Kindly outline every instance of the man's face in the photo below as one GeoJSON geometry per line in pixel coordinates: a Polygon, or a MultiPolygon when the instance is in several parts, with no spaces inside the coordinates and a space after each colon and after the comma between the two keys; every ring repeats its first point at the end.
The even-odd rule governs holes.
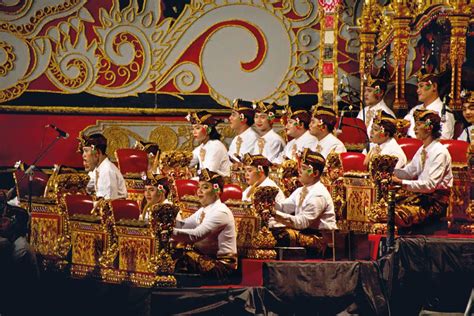
{"type": "Polygon", "coordinates": [[[377,124],[373,124],[372,127],[372,129],[370,133],[370,141],[374,143],[379,145],[384,143],[388,138],[387,134],[384,133],[383,127],[377,124]]]}
{"type": "Polygon", "coordinates": [[[147,202],[147,203],[154,204],[162,202],[164,196],[162,192],[157,189],[157,187],[150,185],[146,185],[144,195],[147,202]]]}
{"type": "Polygon", "coordinates": [[[431,132],[432,128],[423,121],[416,121],[415,124],[415,134],[416,138],[420,140],[424,140],[428,138],[431,134],[431,132]]]}
{"type": "Polygon", "coordinates": [[[237,130],[242,123],[240,115],[240,113],[236,111],[232,111],[231,115],[229,117],[229,122],[230,126],[234,131],[237,130]]]}
{"type": "Polygon", "coordinates": [[[258,113],[258,111],[255,115],[254,119],[255,123],[255,128],[256,126],[257,131],[262,132],[266,132],[270,130],[272,126],[271,125],[267,113],[258,113]]]}
{"type": "Polygon", "coordinates": [[[87,172],[94,170],[97,166],[99,162],[99,153],[97,149],[92,149],[92,147],[83,147],[82,157],[83,159],[83,164],[86,171],[87,172]]]}
{"type": "Polygon", "coordinates": [[[373,87],[364,87],[364,100],[366,105],[371,106],[375,105],[375,104],[379,103],[382,97],[382,93],[381,90],[373,87]]]}
{"type": "Polygon", "coordinates": [[[462,112],[464,117],[469,124],[474,124],[474,104],[472,103],[464,103],[463,106],[463,112],[462,112]]]}
{"type": "Polygon", "coordinates": [[[260,180],[263,173],[263,171],[258,171],[257,167],[253,166],[245,166],[245,179],[248,185],[253,185],[259,181],[260,180]]]}
{"type": "Polygon", "coordinates": [[[207,127],[206,125],[198,124],[193,124],[192,129],[193,127],[193,137],[200,143],[202,143],[206,138],[208,136],[207,131],[207,127]]]}
{"type": "Polygon", "coordinates": [[[420,102],[424,102],[431,99],[435,97],[437,97],[438,93],[437,92],[437,88],[436,84],[431,84],[428,82],[420,82],[417,89],[418,99],[420,102]]]}
{"type": "Polygon", "coordinates": [[[300,164],[302,165],[298,168],[299,178],[300,182],[304,185],[312,184],[314,181],[315,173],[319,172],[318,171],[314,171],[312,167],[310,165],[304,164],[300,164]]]}
{"type": "Polygon", "coordinates": [[[309,130],[311,134],[319,139],[323,134],[324,130],[324,125],[319,118],[315,117],[312,117],[309,127],[309,130]]]}
{"type": "Polygon", "coordinates": [[[211,204],[217,200],[218,199],[218,195],[215,191],[213,187],[213,184],[205,181],[200,181],[199,184],[197,191],[197,194],[200,204],[204,207],[211,204]]]}
{"type": "Polygon", "coordinates": [[[291,137],[297,137],[295,136],[299,133],[298,132],[302,127],[302,123],[298,123],[295,119],[288,119],[287,123],[285,127],[286,130],[286,134],[291,137]]]}

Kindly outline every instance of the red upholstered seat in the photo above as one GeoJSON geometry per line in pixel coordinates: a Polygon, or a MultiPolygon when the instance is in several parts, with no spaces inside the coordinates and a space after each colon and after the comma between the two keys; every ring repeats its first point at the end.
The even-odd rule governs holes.
{"type": "Polygon", "coordinates": [[[467,164],[468,159],[468,155],[469,143],[465,141],[459,140],[449,140],[443,139],[439,141],[446,146],[451,156],[453,165],[454,164],[467,164]]]}
{"type": "Polygon", "coordinates": [[[221,201],[224,202],[231,199],[234,200],[241,200],[242,198],[242,190],[240,186],[235,184],[225,184],[223,190],[223,192],[221,196],[221,201]]]}
{"type": "Polygon", "coordinates": [[[363,164],[365,157],[365,155],[361,153],[355,152],[347,152],[345,153],[341,153],[340,155],[344,172],[359,171],[363,172],[367,171],[367,167],[363,164]]]}
{"type": "MultiPolygon", "coordinates": [[[[44,196],[45,190],[49,177],[50,176],[40,171],[36,170],[33,172],[32,191],[32,196],[44,196]]],[[[23,170],[15,170],[15,177],[17,192],[21,198],[22,198],[28,195],[29,177],[23,170]]]]}
{"type": "Polygon", "coordinates": [[[132,200],[118,199],[120,200],[114,200],[110,202],[114,216],[115,220],[117,221],[121,219],[138,219],[140,214],[140,210],[138,205],[136,201],[132,200]]]}
{"type": "Polygon", "coordinates": [[[194,180],[186,179],[176,179],[175,182],[178,198],[179,199],[186,195],[190,195],[192,196],[196,195],[196,194],[198,187],[198,182],[194,180]]]}
{"type": "Polygon", "coordinates": [[[94,205],[92,196],[83,194],[66,194],[65,199],[66,209],[69,215],[81,214],[82,215],[90,215],[92,209],[94,205]]]}
{"type": "MultiPolygon", "coordinates": [[[[366,146],[368,139],[366,127],[364,122],[358,118],[344,117],[342,123],[341,133],[337,136],[345,145],[348,151],[362,151],[366,146]]],[[[338,128],[336,125],[336,129],[338,128]]]]}
{"type": "Polygon", "coordinates": [[[399,138],[397,141],[400,146],[404,152],[409,162],[413,159],[413,158],[418,149],[423,145],[422,141],[415,138],[399,138]]]}
{"type": "Polygon", "coordinates": [[[139,173],[146,172],[148,168],[148,157],[146,152],[138,149],[123,148],[116,150],[116,156],[119,168],[122,174],[133,173],[139,173]]]}

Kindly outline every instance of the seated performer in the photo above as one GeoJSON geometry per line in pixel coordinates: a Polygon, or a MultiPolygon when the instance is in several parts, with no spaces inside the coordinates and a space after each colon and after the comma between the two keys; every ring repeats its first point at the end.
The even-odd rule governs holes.
{"type": "Polygon", "coordinates": [[[341,153],[347,151],[344,144],[337,137],[332,134],[337,120],[335,112],[329,108],[320,106],[315,109],[311,121],[309,130],[311,134],[315,136],[318,140],[318,144],[316,147],[316,152],[318,152],[326,159],[330,152],[341,153]]]}
{"type": "Polygon", "coordinates": [[[385,81],[381,79],[369,77],[366,84],[364,88],[364,102],[366,106],[358,114],[357,118],[363,120],[367,128],[367,133],[370,135],[372,124],[373,119],[378,111],[381,110],[395,117],[394,113],[386,104],[383,99],[384,96],[387,90],[387,85],[385,81]]]}
{"type": "Polygon", "coordinates": [[[231,115],[229,117],[229,123],[231,128],[236,134],[236,135],[231,142],[228,153],[232,160],[239,161],[245,153],[252,153],[254,147],[259,137],[258,135],[251,127],[254,123],[254,118],[255,112],[251,102],[238,99],[234,101],[231,115]]]}
{"type": "Polygon", "coordinates": [[[287,122],[285,126],[286,135],[294,139],[287,143],[283,151],[275,162],[279,164],[287,159],[296,160],[298,153],[301,153],[306,147],[314,150],[318,144],[318,139],[309,133],[309,126],[311,119],[310,113],[306,110],[301,108],[293,110],[288,108],[287,113],[287,122]]]}
{"type": "Polygon", "coordinates": [[[245,154],[243,160],[245,168],[245,180],[249,186],[245,189],[242,195],[242,201],[252,201],[252,197],[254,192],[257,187],[264,186],[277,187],[279,191],[275,199],[278,203],[285,199],[284,193],[282,191],[275,182],[268,177],[269,171],[270,166],[272,165],[270,161],[262,155],[255,155],[245,154]]]}
{"type": "Polygon", "coordinates": [[[463,140],[471,143],[471,133],[474,126],[474,91],[467,91],[463,90],[461,94],[463,106],[462,109],[462,114],[468,125],[464,128],[462,133],[458,138],[458,140],[463,140]]]}
{"type": "Polygon", "coordinates": [[[154,205],[158,204],[167,203],[172,203],[168,200],[168,196],[170,192],[170,186],[167,177],[160,175],[154,175],[152,178],[148,177],[145,181],[145,187],[144,198],[142,202],[141,209],[140,219],[145,220],[149,220],[151,215],[151,211],[154,205]]]}
{"type": "Polygon", "coordinates": [[[194,250],[189,251],[185,250],[177,259],[176,270],[178,272],[200,273],[208,277],[214,277],[220,280],[225,280],[237,267],[237,258],[236,235],[235,223],[233,214],[229,208],[220,200],[220,195],[223,189],[223,178],[217,174],[206,169],[202,169],[198,179],[200,179],[197,194],[200,203],[202,207],[189,217],[182,221],[178,221],[172,235],[173,240],[177,242],[190,243],[194,244],[194,250]]]}
{"type": "Polygon", "coordinates": [[[395,217],[395,222],[398,227],[400,233],[405,229],[412,228],[414,232],[419,227],[423,230],[423,227],[418,224],[422,224],[426,221],[435,221],[446,214],[446,210],[449,202],[450,191],[453,181],[453,177],[451,167],[451,157],[446,147],[438,141],[441,134],[441,120],[439,116],[436,112],[429,110],[417,110],[414,114],[416,123],[415,128],[415,133],[418,139],[423,140],[423,145],[416,153],[411,162],[401,169],[395,169],[392,179],[392,183],[401,185],[402,189],[396,202],[395,217]]]}
{"type": "Polygon", "coordinates": [[[441,132],[441,139],[452,139],[454,135],[454,130],[455,120],[454,116],[448,108],[444,105],[439,96],[439,77],[434,74],[425,74],[418,77],[418,87],[417,92],[419,101],[423,103],[412,108],[404,118],[405,119],[410,121],[410,126],[408,130],[408,136],[412,137],[416,137],[415,132],[415,127],[414,112],[419,109],[427,109],[436,112],[441,118],[443,122],[441,132]]]}
{"type": "Polygon", "coordinates": [[[193,129],[193,134],[194,138],[199,144],[193,151],[193,157],[190,164],[191,167],[198,166],[198,171],[205,168],[222,176],[230,176],[230,171],[231,165],[226,147],[220,140],[220,135],[216,128],[218,122],[208,111],[199,111],[188,115],[186,118],[191,122],[193,129]]]}
{"type": "Polygon", "coordinates": [[[364,165],[368,166],[370,161],[374,155],[392,155],[398,157],[398,161],[395,168],[403,168],[407,162],[407,158],[403,150],[394,138],[395,133],[397,132],[396,119],[387,113],[382,111],[379,111],[373,120],[372,129],[370,135],[370,144],[371,148],[364,161],[364,165]]]}
{"type": "Polygon", "coordinates": [[[105,137],[101,134],[97,133],[89,136],[83,136],[79,139],[81,142],[81,148],[83,160],[83,164],[90,178],[90,180],[87,187],[90,194],[94,194],[98,198],[109,200],[119,199],[127,197],[127,190],[123,176],[117,166],[110,161],[106,155],[107,141],[105,137]]]}
{"type": "Polygon", "coordinates": [[[260,102],[255,105],[255,127],[260,137],[255,144],[253,154],[257,154],[265,156],[272,164],[278,157],[283,150],[285,142],[281,136],[274,131],[272,127],[275,116],[275,109],[273,105],[260,102]]]}
{"type": "Polygon", "coordinates": [[[277,228],[273,227],[272,231],[277,241],[277,246],[302,246],[318,250],[323,250],[323,243],[322,238],[317,235],[319,230],[323,229],[332,230],[337,229],[336,222],[336,217],[332,198],[325,186],[320,181],[320,177],[323,171],[325,164],[325,158],[320,154],[306,148],[301,156],[301,164],[299,168],[299,179],[304,186],[298,188],[287,198],[282,202],[275,204],[275,214],[273,214],[275,221],[286,226],[283,228],[277,228]]]}

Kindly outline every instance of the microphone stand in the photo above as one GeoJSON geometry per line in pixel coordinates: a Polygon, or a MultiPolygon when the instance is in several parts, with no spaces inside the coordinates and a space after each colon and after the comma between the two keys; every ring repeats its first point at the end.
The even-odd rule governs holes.
{"type": "MultiPolygon", "coordinates": [[[[59,139],[63,138],[59,133],[58,135],[44,150],[40,152],[36,159],[33,162],[27,169],[22,176],[18,181],[19,186],[26,176],[28,176],[28,213],[32,214],[31,213],[32,209],[32,189],[34,173],[35,166],[51,149],[59,139]]],[[[15,188],[16,187],[12,187],[8,192],[10,194],[12,193],[15,188]]],[[[20,199],[20,196],[18,196],[18,199],[20,199]]]]}

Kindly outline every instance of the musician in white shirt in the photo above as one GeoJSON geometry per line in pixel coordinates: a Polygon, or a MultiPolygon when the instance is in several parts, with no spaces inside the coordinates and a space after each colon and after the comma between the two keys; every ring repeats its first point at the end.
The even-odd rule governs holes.
{"type": "Polygon", "coordinates": [[[365,106],[362,111],[359,112],[357,118],[363,120],[367,128],[367,132],[369,135],[372,127],[372,123],[373,119],[378,111],[382,110],[387,113],[395,117],[394,113],[386,104],[383,99],[387,89],[387,85],[384,79],[376,78],[369,77],[364,87],[364,100],[365,106]]]}
{"type": "Polygon", "coordinates": [[[167,204],[171,204],[168,198],[170,191],[170,186],[169,181],[167,177],[163,175],[153,175],[145,180],[145,188],[144,197],[140,206],[141,213],[139,219],[147,221],[151,218],[151,213],[154,205],[166,203],[167,204]]]}
{"type": "Polygon", "coordinates": [[[326,159],[329,153],[333,152],[338,153],[342,153],[347,151],[342,141],[332,134],[334,128],[337,121],[336,113],[331,109],[327,107],[319,106],[314,110],[309,129],[310,133],[318,139],[318,144],[316,147],[316,152],[318,152],[326,159]]]}
{"type": "Polygon", "coordinates": [[[239,162],[244,154],[253,152],[255,144],[260,136],[251,128],[254,124],[254,119],[255,111],[251,102],[238,99],[234,101],[231,114],[229,117],[229,124],[231,128],[236,134],[236,135],[231,142],[228,153],[232,161],[239,162]]]}
{"type": "Polygon", "coordinates": [[[98,133],[87,136],[81,135],[79,139],[81,141],[80,148],[82,152],[83,164],[90,178],[87,188],[90,194],[94,194],[98,199],[113,200],[127,197],[127,190],[123,176],[117,166],[110,161],[106,155],[107,141],[105,137],[101,134],[98,133]]]}
{"type": "Polygon", "coordinates": [[[208,111],[199,111],[199,112],[188,113],[187,119],[192,124],[193,130],[193,137],[199,144],[193,151],[193,157],[190,163],[190,167],[194,167],[197,166],[199,170],[206,168],[213,172],[215,172],[222,176],[230,176],[231,163],[229,159],[227,149],[224,144],[220,140],[220,134],[216,131],[216,126],[218,122],[208,111]]]}
{"type": "Polygon", "coordinates": [[[395,169],[391,182],[402,186],[403,191],[400,192],[396,205],[395,216],[395,222],[399,229],[408,229],[413,228],[415,232],[418,228],[423,229],[423,225],[428,224],[437,224],[440,218],[446,215],[446,211],[449,203],[450,189],[453,183],[453,179],[451,161],[451,157],[446,147],[438,141],[441,134],[441,120],[439,116],[436,112],[428,110],[417,110],[414,114],[416,123],[415,128],[415,133],[418,139],[423,140],[423,145],[416,153],[411,162],[401,169],[395,169]]]}
{"type": "Polygon", "coordinates": [[[372,129],[370,135],[370,152],[365,156],[364,165],[368,166],[374,155],[389,155],[396,156],[398,160],[395,168],[403,168],[407,162],[407,158],[403,150],[394,138],[395,133],[397,132],[396,119],[387,113],[382,111],[379,111],[373,121],[372,129]]]}
{"type": "Polygon", "coordinates": [[[277,245],[282,246],[302,246],[319,250],[324,249],[324,241],[317,231],[322,230],[332,230],[337,229],[336,218],[333,201],[329,192],[319,180],[325,165],[325,158],[320,154],[305,148],[301,156],[301,164],[299,168],[299,179],[304,186],[297,189],[286,199],[282,202],[276,202],[275,207],[274,218],[277,223],[283,224],[286,228],[273,228],[272,231],[277,241],[277,245]]]}
{"type": "Polygon", "coordinates": [[[254,148],[252,154],[259,154],[265,156],[270,162],[274,163],[284,148],[286,143],[282,137],[273,130],[272,126],[275,119],[275,107],[271,104],[266,104],[262,102],[258,102],[255,106],[255,128],[259,136],[254,148]]]}
{"type": "Polygon", "coordinates": [[[408,136],[412,137],[416,137],[415,128],[414,112],[419,109],[427,109],[435,112],[442,118],[441,131],[441,139],[452,139],[454,135],[454,131],[455,119],[449,108],[445,105],[444,105],[439,96],[439,76],[435,74],[425,74],[418,77],[418,89],[417,87],[418,100],[423,103],[414,107],[413,107],[404,118],[405,119],[410,121],[410,126],[408,130],[408,136]]]}
{"type": "Polygon", "coordinates": [[[243,159],[245,174],[245,179],[248,185],[248,186],[244,191],[242,195],[242,201],[252,201],[254,193],[257,187],[269,186],[278,188],[278,193],[275,198],[276,202],[282,202],[285,198],[284,194],[282,191],[274,181],[268,177],[269,169],[272,164],[267,158],[262,155],[254,155],[246,154],[243,159]]]}
{"type": "Polygon", "coordinates": [[[285,126],[285,129],[287,136],[293,138],[286,145],[280,156],[276,159],[276,163],[281,164],[285,160],[289,159],[293,160],[297,160],[298,154],[302,152],[306,147],[315,151],[318,141],[316,137],[310,134],[309,130],[309,126],[311,119],[311,114],[307,110],[300,108],[291,109],[287,108],[287,122],[285,126]]]}
{"type": "Polygon", "coordinates": [[[202,169],[199,178],[200,179],[197,194],[201,207],[194,214],[182,221],[177,221],[176,226],[173,231],[173,240],[179,242],[193,244],[195,250],[186,250],[178,256],[176,266],[176,271],[180,272],[197,273],[223,281],[237,268],[237,247],[235,221],[233,214],[229,208],[220,200],[220,195],[223,190],[224,181],[222,177],[206,169],[202,169]]]}

